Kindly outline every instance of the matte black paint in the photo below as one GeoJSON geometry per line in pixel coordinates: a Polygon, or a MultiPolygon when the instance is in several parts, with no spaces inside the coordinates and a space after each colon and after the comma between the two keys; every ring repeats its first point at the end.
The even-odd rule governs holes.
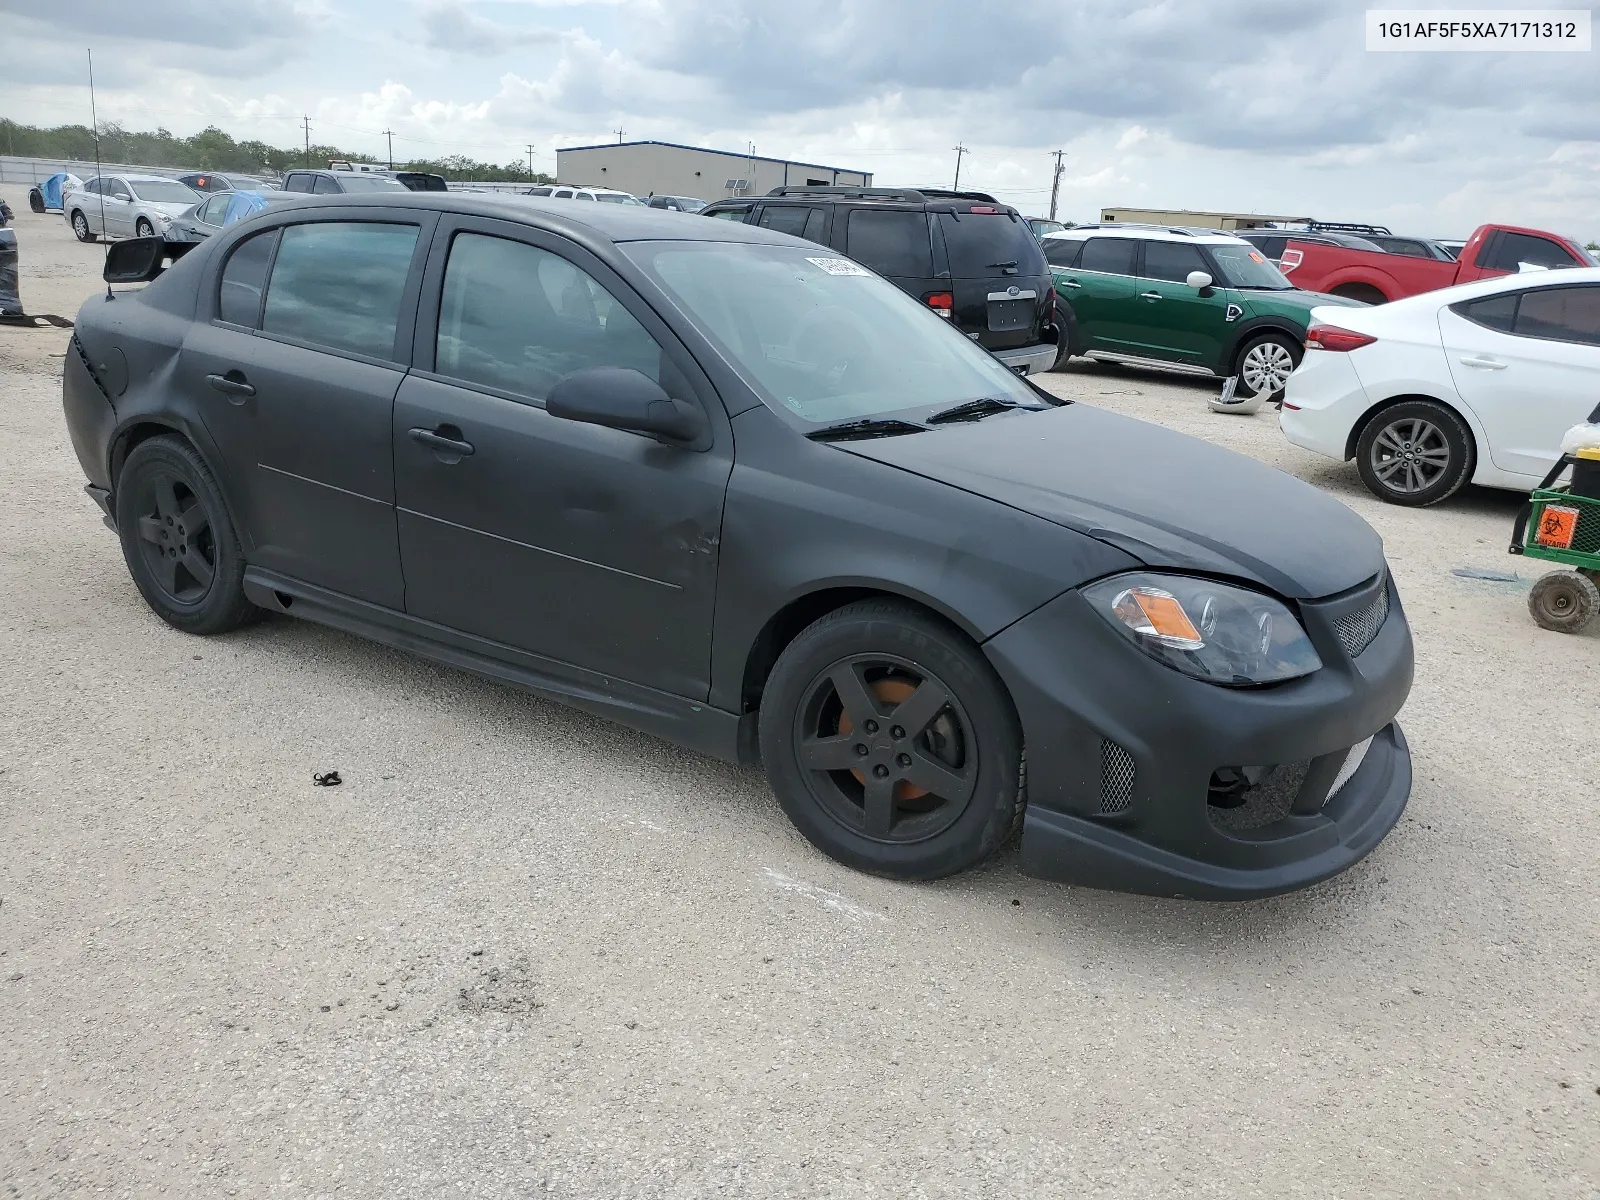
{"type": "Polygon", "coordinates": [[[771,409],[616,246],[630,240],[796,241],[755,227],[644,209],[548,202],[420,193],[322,201],[257,214],[201,244],[145,289],[85,303],[63,377],[66,423],[96,502],[109,509],[117,469],[134,439],[169,428],[188,437],[215,470],[245,548],[251,599],[541,692],[717,756],[751,763],[763,673],[789,636],[822,611],[867,593],[900,595],[941,616],[980,644],[1008,687],[1026,732],[1031,802],[1023,853],[1029,869],[1098,886],[1172,894],[1243,897],[1304,885],[1358,860],[1398,818],[1409,789],[1409,758],[1392,720],[1411,684],[1411,639],[1397,596],[1381,634],[1354,662],[1341,653],[1330,622],[1387,577],[1379,540],[1360,519],[1312,487],[1201,442],[1084,406],[1016,413],[879,441],[814,443],[771,409]],[[448,231],[490,225],[555,249],[598,277],[662,344],[679,375],[672,394],[701,408],[710,433],[697,449],[551,416],[540,406],[433,375],[432,338],[448,231]],[[330,353],[214,321],[216,269],[233,243],[262,229],[304,219],[394,219],[397,211],[424,225],[392,363],[330,353]],[[1280,595],[1299,613],[1327,666],[1309,678],[1269,688],[1225,690],[1183,676],[1134,651],[1075,590],[1095,578],[1148,566],[1234,578],[1280,595]],[[1218,766],[1333,754],[1375,733],[1378,749],[1327,812],[1254,839],[1219,834],[1207,817],[1205,783],[1218,766]],[[1129,813],[1098,817],[1100,737],[1115,737],[1138,761],[1137,795],[1129,813]],[[99,377],[118,352],[126,363],[126,391],[112,396],[99,377]],[[462,456],[411,439],[413,427],[472,445],[462,456]],[[255,395],[217,392],[206,379],[237,370],[255,395]]]}

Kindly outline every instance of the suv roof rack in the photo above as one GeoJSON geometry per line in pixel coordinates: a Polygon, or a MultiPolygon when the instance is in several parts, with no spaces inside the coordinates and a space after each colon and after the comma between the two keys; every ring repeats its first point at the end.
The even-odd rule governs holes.
{"type": "Polygon", "coordinates": [[[1355,234],[1374,234],[1386,236],[1393,236],[1391,231],[1387,226],[1357,223],[1325,222],[1312,220],[1307,222],[1309,230],[1316,231],[1341,232],[1355,234]]]}
{"type": "Polygon", "coordinates": [[[897,200],[918,203],[925,201],[926,195],[919,190],[900,188],[881,188],[850,186],[793,186],[778,186],[769,191],[768,196],[799,196],[803,195],[834,196],[852,198],[897,200]]]}
{"type": "Polygon", "coordinates": [[[1155,230],[1183,236],[1209,236],[1221,234],[1232,236],[1228,231],[1197,227],[1181,227],[1139,222],[1108,222],[1106,223],[1089,223],[1073,226],[1063,232],[1076,232],[1080,230],[1155,230]]]}
{"type": "Polygon", "coordinates": [[[922,188],[918,189],[923,196],[945,199],[961,199],[990,204],[999,204],[996,198],[989,194],[975,191],[962,191],[934,188],[922,188]]]}

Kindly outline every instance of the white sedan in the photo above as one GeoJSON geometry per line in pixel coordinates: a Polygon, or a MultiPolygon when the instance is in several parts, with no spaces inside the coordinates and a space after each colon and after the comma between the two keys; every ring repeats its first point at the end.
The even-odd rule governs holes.
{"type": "Polygon", "coordinates": [[[1364,483],[1377,497],[1396,504],[1422,506],[1445,500],[1468,482],[1520,491],[1535,488],[1558,459],[1563,432],[1586,419],[1600,401],[1600,267],[1522,273],[1434,291],[1371,308],[1312,308],[1304,358],[1288,381],[1279,422],[1290,443],[1341,460],[1355,459],[1364,483]]]}

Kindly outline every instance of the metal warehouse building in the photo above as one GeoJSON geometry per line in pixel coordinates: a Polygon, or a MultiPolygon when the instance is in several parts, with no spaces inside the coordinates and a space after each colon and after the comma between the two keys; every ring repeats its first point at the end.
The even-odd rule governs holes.
{"type": "Polygon", "coordinates": [[[743,195],[762,195],[781,185],[832,185],[871,186],[872,172],[721,151],[657,141],[637,141],[557,149],[557,177],[562,184],[616,189],[644,197],[654,194],[694,196],[708,201],[743,195]]]}

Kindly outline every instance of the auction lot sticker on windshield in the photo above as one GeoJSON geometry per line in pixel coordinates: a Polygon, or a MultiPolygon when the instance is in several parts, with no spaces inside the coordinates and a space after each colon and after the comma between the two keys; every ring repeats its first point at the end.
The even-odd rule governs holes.
{"type": "Polygon", "coordinates": [[[870,276],[870,272],[848,259],[836,257],[807,257],[807,261],[819,267],[831,275],[846,276],[870,276]]]}
{"type": "Polygon", "coordinates": [[[1365,13],[1366,49],[1370,52],[1441,51],[1472,52],[1588,52],[1591,48],[1591,12],[1586,9],[1458,10],[1449,9],[1369,10],[1365,13]]]}

